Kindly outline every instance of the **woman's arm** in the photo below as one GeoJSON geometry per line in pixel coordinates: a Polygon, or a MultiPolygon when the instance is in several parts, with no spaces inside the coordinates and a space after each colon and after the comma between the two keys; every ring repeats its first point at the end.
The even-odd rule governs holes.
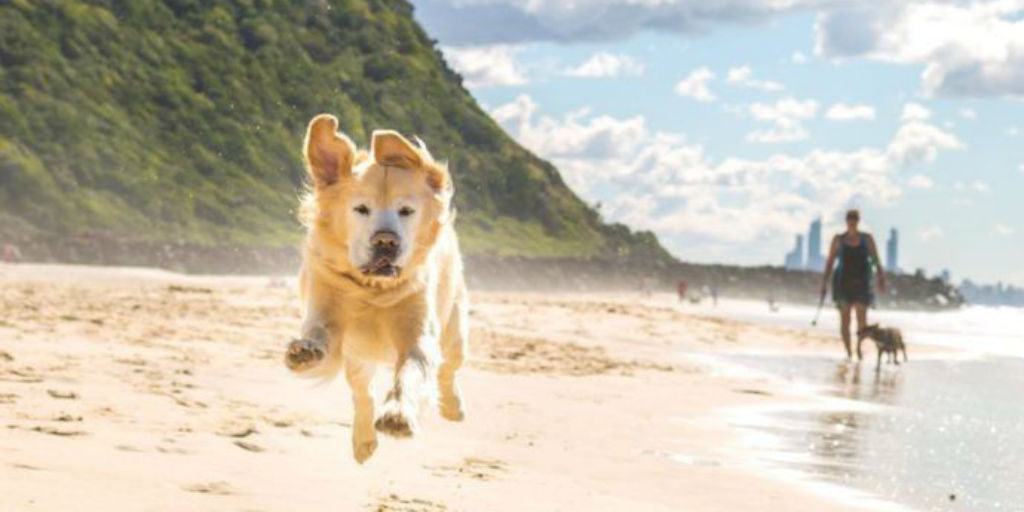
{"type": "Polygon", "coordinates": [[[826,259],[823,279],[821,285],[821,293],[823,297],[827,291],[827,286],[833,270],[833,265],[838,249],[840,240],[839,236],[835,236],[832,240],[827,258],[826,259]]]}
{"type": "Polygon", "coordinates": [[[867,236],[868,245],[871,255],[874,260],[878,274],[878,288],[881,293],[885,293],[885,282],[884,269],[880,258],[877,249],[873,236],[869,234],[867,236]]]}

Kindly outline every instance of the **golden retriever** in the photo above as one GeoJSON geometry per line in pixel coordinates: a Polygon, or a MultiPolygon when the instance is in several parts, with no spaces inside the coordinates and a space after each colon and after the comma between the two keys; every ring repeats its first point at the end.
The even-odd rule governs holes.
{"type": "Polygon", "coordinates": [[[288,344],[285,359],[287,367],[299,375],[330,378],[343,369],[354,400],[354,415],[352,439],[354,459],[362,464],[377,448],[377,431],[396,437],[410,437],[417,431],[417,411],[423,399],[430,398],[436,381],[441,416],[456,422],[465,417],[455,374],[466,356],[468,339],[468,299],[458,241],[453,227],[452,182],[446,165],[435,161],[421,141],[414,144],[395,131],[374,131],[369,152],[359,151],[347,136],[337,132],[338,120],[323,113],[310,121],[304,141],[304,158],[313,189],[303,201],[301,216],[307,226],[299,284],[303,315],[300,337],[288,344]],[[394,378],[378,413],[371,387],[376,368],[383,363],[394,367],[394,378]]]}

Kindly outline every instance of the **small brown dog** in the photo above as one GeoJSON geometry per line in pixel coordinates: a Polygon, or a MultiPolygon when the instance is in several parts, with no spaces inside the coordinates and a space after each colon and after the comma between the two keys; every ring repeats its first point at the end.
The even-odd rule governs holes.
{"type": "Polygon", "coordinates": [[[905,345],[901,331],[895,328],[882,328],[877,324],[873,324],[858,330],[858,344],[865,338],[871,338],[876,344],[878,357],[876,366],[877,371],[880,367],[883,354],[889,354],[889,362],[899,365],[899,359],[897,351],[902,351],[904,362],[907,362],[907,354],[905,345]]]}

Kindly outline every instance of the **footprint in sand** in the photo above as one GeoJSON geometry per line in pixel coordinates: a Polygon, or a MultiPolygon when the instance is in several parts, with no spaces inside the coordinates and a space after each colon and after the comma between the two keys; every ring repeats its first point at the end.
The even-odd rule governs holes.
{"type": "Polygon", "coordinates": [[[259,432],[252,424],[243,426],[235,425],[229,425],[217,432],[217,434],[226,437],[243,438],[259,432]]]}
{"type": "Polygon", "coordinates": [[[507,467],[504,462],[496,459],[491,459],[467,457],[461,463],[452,465],[432,466],[425,466],[426,469],[432,470],[434,476],[444,476],[449,477],[454,476],[471,478],[476,480],[489,481],[499,478],[501,474],[507,472],[507,467]]]}
{"type": "Polygon", "coordinates": [[[249,442],[237,440],[233,443],[237,446],[247,451],[258,453],[263,452],[264,448],[256,444],[249,442]]]}
{"type": "Polygon", "coordinates": [[[52,398],[61,399],[77,399],[78,395],[73,391],[61,391],[50,389],[48,389],[47,392],[52,398]]]}
{"type": "Polygon", "coordinates": [[[379,512],[445,512],[451,510],[443,504],[419,498],[403,498],[396,494],[391,494],[388,496],[379,498],[377,503],[370,509],[379,512]]]}
{"type": "Polygon", "coordinates": [[[9,425],[8,428],[18,428],[41,433],[62,437],[73,437],[87,435],[87,432],[79,430],[74,430],[45,426],[26,427],[15,425],[9,425]]]}
{"type": "Polygon", "coordinates": [[[217,481],[211,482],[200,483],[184,486],[183,489],[189,492],[204,494],[225,496],[235,494],[236,492],[231,485],[223,481],[217,481]]]}
{"type": "Polygon", "coordinates": [[[734,389],[733,392],[743,394],[757,395],[764,396],[772,396],[772,393],[765,391],[757,389],[734,389]]]}

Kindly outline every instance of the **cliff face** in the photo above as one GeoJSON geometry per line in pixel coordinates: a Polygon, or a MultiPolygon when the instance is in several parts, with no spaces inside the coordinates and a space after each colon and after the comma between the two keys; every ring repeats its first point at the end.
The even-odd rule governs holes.
{"type": "Polygon", "coordinates": [[[478,254],[582,258],[625,255],[642,260],[672,260],[651,234],[638,235],[621,226],[608,226],[564,185],[556,169],[517,145],[479,108],[413,18],[411,5],[401,0],[78,0],[0,0],[0,238],[60,243],[63,237],[98,237],[130,243],[186,244],[204,247],[278,248],[292,245],[301,233],[292,213],[305,179],[298,150],[306,123],[317,112],[337,114],[344,130],[364,146],[372,129],[386,127],[421,136],[436,155],[449,159],[457,182],[460,228],[467,251],[478,254]]]}

